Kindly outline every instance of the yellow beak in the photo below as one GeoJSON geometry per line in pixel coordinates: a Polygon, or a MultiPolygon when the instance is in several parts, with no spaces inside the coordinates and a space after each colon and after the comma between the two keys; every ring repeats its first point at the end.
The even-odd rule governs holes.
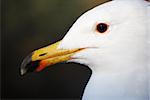
{"type": "Polygon", "coordinates": [[[71,59],[71,58],[75,53],[80,51],[84,49],[85,48],[80,48],[68,50],[64,49],[57,49],[61,41],[59,41],[49,46],[42,48],[38,50],[36,50],[30,55],[26,57],[22,63],[21,68],[21,75],[23,75],[28,72],[37,71],[37,72],[42,70],[46,67],[50,65],[51,65],[61,62],[66,61],[71,59]]]}

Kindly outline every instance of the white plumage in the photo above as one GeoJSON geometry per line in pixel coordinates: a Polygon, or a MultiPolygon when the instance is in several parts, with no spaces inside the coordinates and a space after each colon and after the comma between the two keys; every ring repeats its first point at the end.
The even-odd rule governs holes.
{"type": "Polygon", "coordinates": [[[109,2],[92,9],[84,14],[76,21],[62,41],[58,49],[68,49],[89,47],[88,48],[78,53],[73,56],[74,59],[70,60],[71,62],[75,62],[84,64],[88,66],[92,69],[92,75],[85,89],[84,94],[82,99],[85,100],[150,100],[150,5],[147,1],[141,0],[116,0],[109,2]],[[110,26],[106,33],[101,34],[95,30],[98,23],[106,23],[110,26]]]}

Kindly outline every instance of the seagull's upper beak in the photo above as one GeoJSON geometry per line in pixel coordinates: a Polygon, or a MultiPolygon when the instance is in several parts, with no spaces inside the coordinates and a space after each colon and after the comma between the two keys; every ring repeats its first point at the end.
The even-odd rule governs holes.
{"type": "Polygon", "coordinates": [[[61,41],[59,41],[49,46],[42,48],[38,50],[36,50],[26,57],[23,61],[21,65],[21,75],[23,75],[27,73],[28,72],[37,71],[37,72],[42,70],[46,67],[50,65],[51,65],[61,62],[66,61],[71,59],[71,55],[72,56],[77,52],[83,49],[83,48],[72,49],[68,50],[62,49],[57,49],[61,41]]]}

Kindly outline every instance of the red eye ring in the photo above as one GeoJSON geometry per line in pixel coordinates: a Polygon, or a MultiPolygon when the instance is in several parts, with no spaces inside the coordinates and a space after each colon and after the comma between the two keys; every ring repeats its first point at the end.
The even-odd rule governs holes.
{"type": "Polygon", "coordinates": [[[109,25],[108,25],[105,23],[99,23],[98,25],[97,23],[96,30],[100,33],[105,33],[108,29],[109,25]]]}

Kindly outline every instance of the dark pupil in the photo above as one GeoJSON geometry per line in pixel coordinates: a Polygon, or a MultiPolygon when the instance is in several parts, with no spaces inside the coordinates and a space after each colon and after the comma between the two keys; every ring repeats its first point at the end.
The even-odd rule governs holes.
{"type": "Polygon", "coordinates": [[[101,23],[97,25],[97,30],[101,33],[105,33],[103,32],[107,31],[108,26],[106,25],[108,24],[102,23],[101,23]]]}

